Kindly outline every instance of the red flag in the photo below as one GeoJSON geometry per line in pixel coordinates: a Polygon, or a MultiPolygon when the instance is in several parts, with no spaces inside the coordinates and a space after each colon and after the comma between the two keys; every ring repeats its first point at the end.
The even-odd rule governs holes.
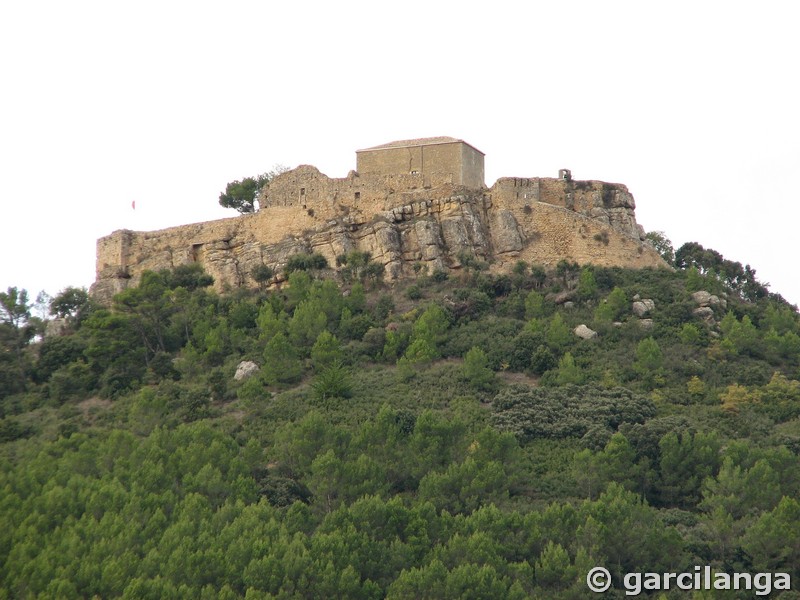
{"type": "Polygon", "coordinates": [[[135,205],[135,201],[134,199],[131,203],[131,206],[134,211],[136,207],[135,205]]]}

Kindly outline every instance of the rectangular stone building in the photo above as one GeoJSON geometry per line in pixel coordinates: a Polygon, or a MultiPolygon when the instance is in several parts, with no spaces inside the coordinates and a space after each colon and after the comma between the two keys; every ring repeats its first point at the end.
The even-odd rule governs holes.
{"type": "Polygon", "coordinates": [[[404,174],[421,175],[426,178],[435,174],[449,174],[453,184],[476,188],[484,188],[484,154],[466,142],[450,137],[434,137],[409,140],[402,140],[356,151],[357,157],[357,170],[359,174],[374,174],[391,175],[404,174]]]}

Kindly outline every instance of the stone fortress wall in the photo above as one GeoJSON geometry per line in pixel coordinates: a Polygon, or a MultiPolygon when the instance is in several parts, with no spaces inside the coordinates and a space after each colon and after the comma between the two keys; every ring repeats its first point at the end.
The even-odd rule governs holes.
{"type": "Polygon", "coordinates": [[[256,285],[249,275],[254,265],[267,264],[279,275],[292,253],[319,252],[334,266],[336,256],[355,250],[368,251],[385,266],[388,280],[414,275],[416,262],[430,269],[460,269],[458,256],[463,250],[490,261],[491,272],[508,272],[519,259],[552,267],[562,259],[605,266],[649,267],[666,266],[656,251],[644,241],[644,230],[635,222],[635,200],[624,185],[593,181],[573,181],[569,178],[501,178],[488,190],[483,183],[483,154],[464,142],[449,137],[398,142],[358,152],[359,165],[368,172],[352,171],[344,178],[329,178],[313,166],[304,165],[276,177],[259,197],[260,210],[252,214],[149,232],[117,231],[97,241],[97,278],[91,292],[103,302],[138,280],[144,270],[157,270],[197,262],[213,277],[218,290],[256,285]],[[412,155],[411,162],[398,166],[394,152],[412,155]],[[429,152],[414,162],[417,146],[429,152]],[[430,152],[430,145],[441,152],[430,152]]]}

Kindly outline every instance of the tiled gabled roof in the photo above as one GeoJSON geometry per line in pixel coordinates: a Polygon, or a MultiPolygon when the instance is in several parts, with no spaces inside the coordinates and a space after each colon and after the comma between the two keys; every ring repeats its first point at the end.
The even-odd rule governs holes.
{"type": "Polygon", "coordinates": [[[421,138],[405,140],[399,140],[376,146],[355,151],[360,152],[378,150],[431,145],[455,143],[464,143],[479,152],[481,151],[463,140],[447,136],[440,136],[438,137],[421,138]]]}

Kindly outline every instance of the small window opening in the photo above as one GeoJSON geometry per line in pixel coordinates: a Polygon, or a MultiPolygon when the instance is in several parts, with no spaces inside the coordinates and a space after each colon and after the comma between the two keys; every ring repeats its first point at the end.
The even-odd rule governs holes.
{"type": "Polygon", "coordinates": [[[301,188],[300,191],[300,196],[305,196],[305,192],[306,192],[305,188],[301,188]]]}
{"type": "Polygon", "coordinates": [[[360,192],[355,192],[355,199],[356,201],[360,200],[361,194],[360,192]]]}

